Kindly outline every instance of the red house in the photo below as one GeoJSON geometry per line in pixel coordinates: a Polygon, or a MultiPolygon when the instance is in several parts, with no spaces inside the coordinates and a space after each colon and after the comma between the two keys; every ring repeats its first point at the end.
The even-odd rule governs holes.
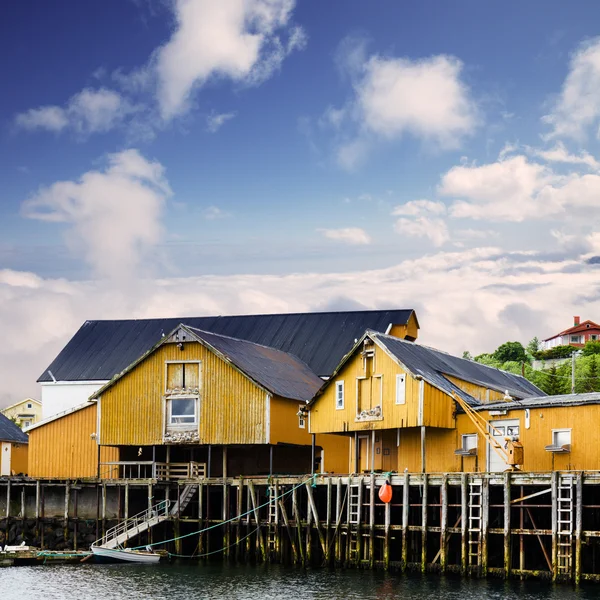
{"type": "Polygon", "coordinates": [[[575,316],[573,326],[553,336],[542,341],[541,346],[543,351],[561,345],[572,345],[576,347],[583,347],[589,341],[596,341],[600,340],[600,325],[592,321],[588,320],[580,322],[580,316],[575,316]]]}

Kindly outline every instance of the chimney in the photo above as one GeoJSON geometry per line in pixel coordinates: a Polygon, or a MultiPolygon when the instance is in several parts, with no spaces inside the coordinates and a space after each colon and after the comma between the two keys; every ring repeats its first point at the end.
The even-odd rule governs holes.
{"type": "Polygon", "coordinates": [[[574,326],[576,326],[580,325],[580,317],[578,316],[574,316],[574,326]]]}

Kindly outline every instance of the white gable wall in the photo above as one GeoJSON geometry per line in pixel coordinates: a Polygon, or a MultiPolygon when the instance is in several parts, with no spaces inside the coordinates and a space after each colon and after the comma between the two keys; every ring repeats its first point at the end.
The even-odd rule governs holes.
{"type": "Polygon", "coordinates": [[[41,383],[42,419],[45,419],[54,415],[82,404],[86,402],[90,396],[108,382],[106,379],[101,381],[76,381],[72,382],[62,381],[41,383]]]}

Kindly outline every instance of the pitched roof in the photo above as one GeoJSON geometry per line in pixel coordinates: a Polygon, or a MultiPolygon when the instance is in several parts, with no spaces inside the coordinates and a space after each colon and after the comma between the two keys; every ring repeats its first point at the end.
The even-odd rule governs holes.
{"type": "MultiPolygon", "coordinates": [[[[414,375],[421,375],[426,381],[448,393],[456,392],[456,386],[444,376],[450,376],[491,389],[502,392],[507,391],[514,398],[520,399],[535,396],[544,396],[544,392],[524,377],[466,359],[460,358],[432,348],[411,342],[407,342],[396,337],[370,332],[372,338],[386,348],[394,356],[414,375]]],[[[478,400],[462,392],[460,396],[473,403],[479,404],[478,400]]]]}
{"type": "Polygon", "coordinates": [[[304,362],[292,355],[279,350],[239,339],[207,332],[181,324],[167,335],[158,343],[90,397],[92,400],[100,397],[102,393],[162,345],[171,341],[176,332],[181,330],[185,332],[187,341],[194,340],[206,346],[221,358],[231,364],[256,383],[271,393],[286,398],[308,402],[321,387],[322,381],[304,362]]]}
{"type": "Polygon", "coordinates": [[[320,376],[330,376],[342,356],[351,349],[356,339],[360,337],[366,329],[385,332],[391,324],[407,324],[414,310],[387,310],[227,316],[103,321],[86,321],[37,381],[48,382],[53,380],[49,370],[57,381],[106,381],[123,370],[160,341],[162,335],[171,331],[180,323],[206,331],[249,341],[278,349],[296,356],[306,363],[314,373],[320,376]]]}
{"type": "Polygon", "coordinates": [[[552,396],[531,397],[516,401],[487,403],[477,407],[477,410],[514,410],[530,408],[569,407],[590,404],[600,404],[600,392],[590,392],[592,393],[574,394],[568,394],[552,396]]]}
{"type": "Polygon", "coordinates": [[[0,441],[23,443],[28,443],[28,436],[22,431],[20,427],[4,415],[0,413],[0,441]]]}
{"type": "Polygon", "coordinates": [[[37,400],[33,398],[26,398],[22,400],[5,407],[0,410],[0,412],[4,413],[6,411],[13,408],[25,403],[32,402],[33,402],[41,406],[41,401],[37,400]]]}
{"type": "Polygon", "coordinates": [[[583,332],[590,330],[600,330],[600,325],[590,320],[586,320],[577,325],[575,325],[542,341],[548,341],[557,337],[572,334],[583,332]]]}

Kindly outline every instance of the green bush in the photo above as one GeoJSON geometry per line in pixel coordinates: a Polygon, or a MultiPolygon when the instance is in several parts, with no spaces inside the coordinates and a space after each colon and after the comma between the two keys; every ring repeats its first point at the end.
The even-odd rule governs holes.
{"type": "Polygon", "coordinates": [[[562,345],[546,350],[539,351],[533,354],[535,359],[540,360],[545,360],[565,358],[568,358],[579,349],[571,345],[562,345]]]}

